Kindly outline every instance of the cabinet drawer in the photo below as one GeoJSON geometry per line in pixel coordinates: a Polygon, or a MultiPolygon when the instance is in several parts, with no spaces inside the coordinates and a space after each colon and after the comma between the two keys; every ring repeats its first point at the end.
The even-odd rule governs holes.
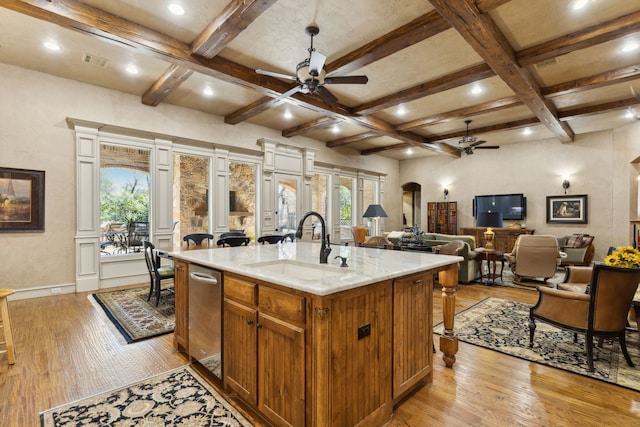
{"type": "Polygon", "coordinates": [[[257,286],[255,283],[236,278],[235,277],[225,276],[224,279],[224,296],[250,305],[256,305],[256,294],[257,286]]]}
{"type": "Polygon", "coordinates": [[[258,306],[260,311],[266,311],[282,319],[300,324],[304,324],[305,320],[305,300],[304,296],[296,295],[284,292],[265,286],[260,286],[258,294],[258,306]]]}

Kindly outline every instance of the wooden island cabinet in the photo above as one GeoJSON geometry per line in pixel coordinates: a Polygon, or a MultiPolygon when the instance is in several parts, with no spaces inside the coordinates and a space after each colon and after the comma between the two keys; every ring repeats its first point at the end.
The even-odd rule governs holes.
{"type": "MultiPolygon", "coordinates": [[[[218,260],[214,263],[204,262],[208,255],[198,258],[197,251],[173,255],[177,261],[215,267],[223,271],[223,387],[232,395],[236,395],[274,426],[382,426],[390,420],[395,405],[416,388],[432,381],[433,369],[432,299],[434,274],[439,274],[447,290],[443,309],[451,312],[445,326],[447,336],[440,346],[454,353],[444,356],[448,366],[453,365],[457,343],[453,329],[453,304],[459,257],[377,250],[368,253],[364,248],[349,248],[349,269],[322,265],[324,279],[317,281],[304,276],[277,279],[273,273],[264,273],[257,269],[232,267],[218,260]],[[371,267],[370,277],[363,281],[364,270],[371,267]],[[382,272],[390,265],[394,271],[382,272]]],[[[238,255],[229,259],[246,258],[247,251],[261,252],[257,256],[270,249],[245,247],[209,250],[228,255],[234,250],[238,255]]],[[[317,251],[318,246],[311,243],[286,243],[296,247],[296,262],[300,262],[306,250],[317,251]]],[[[176,287],[189,276],[176,274],[176,287]]]]}

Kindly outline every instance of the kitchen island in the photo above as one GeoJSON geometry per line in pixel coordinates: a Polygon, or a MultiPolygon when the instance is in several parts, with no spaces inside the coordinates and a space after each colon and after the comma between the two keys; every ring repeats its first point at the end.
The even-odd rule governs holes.
{"type": "Polygon", "coordinates": [[[395,404],[416,388],[432,380],[433,367],[432,298],[435,273],[439,275],[439,283],[442,287],[444,332],[439,341],[445,363],[450,368],[455,361],[457,342],[453,329],[453,322],[458,265],[462,257],[342,246],[334,246],[328,264],[319,264],[320,244],[299,242],[283,244],[171,252],[176,268],[176,328],[173,341],[180,350],[188,351],[188,281],[190,264],[206,267],[223,272],[223,320],[222,383],[228,393],[236,395],[275,426],[380,426],[389,421],[395,404]],[[339,256],[345,258],[347,267],[341,267],[339,256]]]}

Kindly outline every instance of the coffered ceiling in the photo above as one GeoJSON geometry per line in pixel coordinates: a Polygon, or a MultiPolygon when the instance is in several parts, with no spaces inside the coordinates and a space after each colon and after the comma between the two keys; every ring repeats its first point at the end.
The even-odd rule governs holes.
{"type": "MultiPolygon", "coordinates": [[[[478,147],[495,146],[551,138],[570,145],[578,134],[618,127],[640,118],[640,97],[634,96],[633,89],[640,90],[640,0],[591,0],[577,9],[578,0],[319,0],[311,1],[289,0],[0,0],[0,61],[136,95],[149,109],[165,102],[221,116],[230,127],[246,121],[281,131],[284,139],[299,134],[325,142],[329,150],[355,150],[363,155],[377,154],[399,159],[433,155],[461,157],[459,140],[465,136],[465,120],[470,120],[471,135],[488,142],[478,147]],[[367,84],[326,84],[338,101],[330,104],[320,94],[297,92],[287,98],[280,95],[300,85],[294,81],[256,73],[257,68],[295,77],[297,64],[309,57],[310,38],[304,31],[309,24],[318,25],[319,33],[312,42],[315,49],[326,56],[327,77],[367,75],[367,84]],[[179,3],[186,12],[178,17],[168,11],[169,3],[179,3]],[[42,46],[46,42],[56,42],[60,50],[51,51],[42,46]],[[125,70],[133,65],[140,71],[135,76],[125,70]]],[[[478,155],[491,155],[491,150],[473,151],[478,155]]]]}

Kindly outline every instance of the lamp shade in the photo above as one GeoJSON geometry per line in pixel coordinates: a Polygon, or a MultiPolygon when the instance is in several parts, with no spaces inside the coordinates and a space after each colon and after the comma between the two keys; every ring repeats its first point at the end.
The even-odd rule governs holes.
{"type": "Polygon", "coordinates": [[[477,218],[477,227],[490,227],[499,228],[503,227],[503,218],[501,212],[479,212],[477,218]]]}
{"type": "Polygon", "coordinates": [[[388,217],[388,216],[380,204],[370,204],[363,215],[364,218],[384,217],[388,217]]]}

